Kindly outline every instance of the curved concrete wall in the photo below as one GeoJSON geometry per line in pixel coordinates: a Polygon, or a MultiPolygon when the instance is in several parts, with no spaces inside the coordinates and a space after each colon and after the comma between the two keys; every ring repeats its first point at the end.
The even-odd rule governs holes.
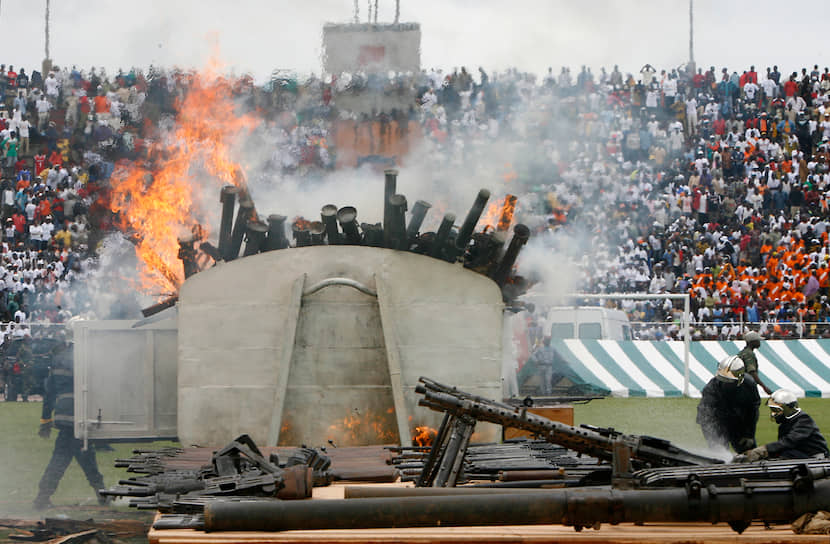
{"type": "MultiPolygon", "coordinates": [[[[398,427],[408,426],[410,435],[416,424],[438,425],[441,415],[418,406],[414,389],[419,376],[427,376],[485,397],[501,398],[502,303],[500,290],[492,280],[456,265],[412,253],[358,246],[318,246],[269,252],[220,265],[191,277],[180,290],[178,350],[178,432],[181,442],[219,445],[242,433],[249,433],[259,444],[271,443],[279,432],[281,443],[324,445],[329,439],[341,444],[397,443],[398,427]],[[301,297],[301,290],[332,277],[350,278],[380,293],[377,298],[338,284],[301,297]],[[399,410],[395,410],[396,383],[400,383],[399,410]]],[[[493,441],[497,435],[495,427],[482,425],[474,438],[493,441]]]]}

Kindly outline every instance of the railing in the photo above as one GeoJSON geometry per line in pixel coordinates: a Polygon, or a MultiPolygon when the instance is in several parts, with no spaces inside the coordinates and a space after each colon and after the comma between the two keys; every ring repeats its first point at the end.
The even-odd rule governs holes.
{"type": "MultiPolygon", "coordinates": [[[[691,322],[691,341],[710,340],[723,340],[742,341],[743,333],[748,330],[759,331],[764,338],[770,340],[830,338],[830,322],[805,322],[801,321],[785,322],[726,322],[708,321],[710,322],[691,322]]],[[[682,326],[675,322],[637,322],[631,321],[632,337],[635,339],[652,340],[683,341],[682,326]]]]}

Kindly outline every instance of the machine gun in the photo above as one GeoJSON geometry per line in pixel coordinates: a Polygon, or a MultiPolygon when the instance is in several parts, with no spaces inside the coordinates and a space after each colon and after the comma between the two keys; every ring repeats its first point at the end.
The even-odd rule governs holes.
{"type": "Polygon", "coordinates": [[[418,401],[420,405],[445,414],[417,485],[421,487],[453,487],[457,480],[470,439],[477,422],[482,421],[527,430],[550,442],[598,459],[612,461],[612,481],[622,487],[631,486],[631,474],[634,469],[690,465],[707,465],[724,463],[719,459],[702,456],[682,449],[663,439],[647,436],[625,434],[614,430],[583,426],[574,427],[528,412],[526,407],[517,407],[476,396],[421,376],[416,392],[424,397],[418,401]]]}
{"type": "Polygon", "coordinates": [[[115,465],[143,475],[119,481],[119,485],[100,491],[102,496],[133,497],[129,505],[141,509],[169,511],[180,506],[188,512],[214,498],[232,496],[275,497],[283,499],[300,499],[310,497],[313,486],[327,485],[331,482],[330,459],[317,450],[303,447],[294,450],[281,462],[276,453],[266,458],[249,436],[243,434],[212,455],[211,464],[196,470],[170,469],[166,462],[183,451],[171,448],[155,451],[136,451],[137,457],[117,460],[115,465]]]}

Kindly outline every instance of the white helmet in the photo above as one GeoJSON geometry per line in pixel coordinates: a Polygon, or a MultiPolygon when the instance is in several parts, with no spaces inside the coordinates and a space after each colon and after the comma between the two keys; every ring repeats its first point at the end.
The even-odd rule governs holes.
{"type": "Polygon", "coordinates": [[[793,392],[785,389],[777,389],[768,399],[767,404],[770,409],[772,419],[779,423],[800,411],[798,404],[797,397],[793,392]]]}
{"type": "Polygon", "coordinates": [[[735,383],[739,385],[743,383],[745,371],[745,365],[742,359],[736,355],[722,359],[724,360],[719,361],[716,377],[719,381],[730,383],[735,383]]]}

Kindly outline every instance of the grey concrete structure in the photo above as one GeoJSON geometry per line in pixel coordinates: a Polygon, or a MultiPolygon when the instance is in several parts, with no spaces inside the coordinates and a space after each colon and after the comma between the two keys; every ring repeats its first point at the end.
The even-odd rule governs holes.
{"type": "Polygon", "coordinates": [[[323,68],[326,73],[335,74],[360,70],[367,72],[409,71],[417,73],[420,69],[420,44],[421,38],[420,25],[416,23],[370,24],[334,24],[330,23],[323,26],[323,68]]]}
{"type": "MultiPolygon", "coordinates": [[[[494,281],[456,265],[411,253],[360,246],[318,246],[269,252],[222,264],[191,277],[180,290],[178,352],[178,433],[182,443],[223,444],[241,432],[248,433],[260,444],[278,443],[323,445],[330,439],[341,444],[394,443],[404,433],[403,443],[408,444],[415,425],[439,426],[438,414],[416,406],[415,386],[420,375],[428,376],[489,398],[501,397],[502,297],[494,281]]],[[[499,434],[494,426],[481,425],[474,439],[495,441],[499,434]]]]}

